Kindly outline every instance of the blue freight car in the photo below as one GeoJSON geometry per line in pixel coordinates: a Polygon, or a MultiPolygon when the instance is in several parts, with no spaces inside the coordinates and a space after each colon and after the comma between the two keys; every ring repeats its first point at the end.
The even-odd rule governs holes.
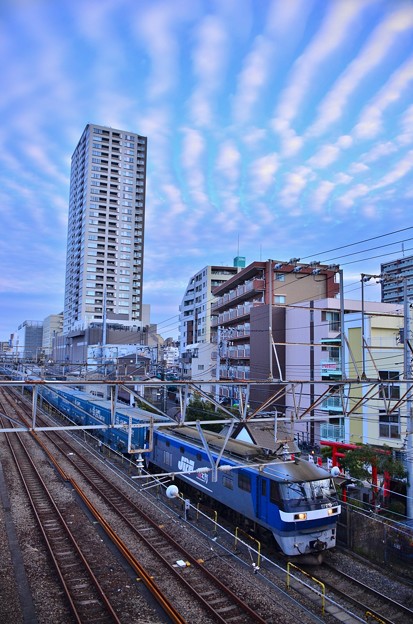
{"type": "MultiPolygon", "coordinates": [[[[297,458],[285,460],[265,455],[259,447],[248,443],[230,440],[220,461],[217,481],[212,480],[211,473],[205,470],[211,465],[199,433],[188,426],[175,429],[155,431],[153,452],[149,459],[156,467],[168,472],[180,472],[179,477],[203,494],[223,504],[254,523],[271,531],[282,552],[288,556],[317,554],[335,546],[337,519],[341,510],[337,500],[334,484],[329,473],[316,465],[297,458]]],[[[215,462],[222,449],[224,438],[218,434],[203,432],[215,462]]]]}
{"type": "MultiPolygon", "coordinates": [[[[67,386],[60,387],[49,385],[51,386],[39,386],[39,393],[42,399],[64,414],[76,424],[85,426],[90,425],[111,425],[111,402],[106,400],[67,386]]],[[[137,408],[117,405],[113,423],[116,427],[103,428],[94,432],[97,437],[119,452],[126,452],[128,447],[128,430],[130,418],[133,425],[145,423],[149,424],[151,420],[155,422],[172,422],[168,418],[137,408]]],[[[148,427],[132,428],[131,449],[144,449],[147,439],[148,427]]]]}

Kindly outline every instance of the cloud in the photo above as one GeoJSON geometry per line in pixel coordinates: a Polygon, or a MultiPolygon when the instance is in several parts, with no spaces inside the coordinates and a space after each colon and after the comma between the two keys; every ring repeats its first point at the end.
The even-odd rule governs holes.
{"type": "Polygon", "coordinates": [[[334,182],[338,185],[339,184],[349,184],[352,180],[353,178],[347,174],[340,172],[341,173],[337,173],[334,178],[334,182]]]}
{"type": "Polygon", "coordinates": [[[206,144],[205,139],[199,131],[189,128],[182,128],[183,135],[182,154],[182,165],[186,172],[186,182],[191,194],[192,199],[197,207],[204,207],[208,202],[208,198],[205,187],[205,168],[203,160],[206,144]]]}
{"type": "Polygon", "coordinates": [[[402,132],[396,137],[396,141],[401,145],[411,145],[413,142],[413,105],[411,105],[404,113],[401,120],[402,132]]]}
{"type": "Polygon", "coordinates": [[[214,94],[221,85],[227,61],[228,34],[225,26],[217,16],[209,15],[202,20],[196,31],[195,38],[195,48],[191,55],[194,75],[197,81],[197,85],[189,100],[191,119],[195,125],[208,126],[213,122],[213,107],[215,103],[214,94]]]}
{"type": "Polygon", "coordinates": [[[360,160],[365,163],[371,163],[376,161],[383,157],[386,157],[398,150],[395,143],[388,141],[376,144],[370,151],[361,155],[360,160]]]}
{"type": "Polygon", "coordinates": [[[261,157],[252,162],[250,166],[249,178],[251,181],[252,192],[256,195],[263,195],[267,193],[270,188],[274,185],[275,179],[275,174],[279,166],[278,156],[274,153],[272,153],[261,157]]]}
{"type": "Polygon", "coordinates": [[[372,101],[361,113],[360,118],[353,131],[356,138],[367,139],[375,137],[382,129],[382,118],[386,109],[396,102],[409,87],[409,83],[413,80],[413,55],[405,61],[401,67],[397,69],[372,101]]]}
{"type": "Polygon", "coordinates": [[[349,172],[353,174],[363,173],[367,171],[369,171],[369,167],[363,163],[359,162],[355,163],[349,167],[349,172]]]}
{"type": "Polygon", "coordinates": [[[233,185],[238,181],[240,174],[241,155],[236,146],[235,142],[231,140],[227,140],[221,146],[220,145],[215,167],[218,175],[224,177],[227,181],[233,185]]]}
{"type": "Polygon", "coordinates": [[[245,130],[240,138],[243,142],[245,144],[251,147],[256,146],[266,138],[267,133],[265,129],[261,128],[252,127],[245,130]]]}
{"type": "Polygon", "coordinates": [[[328,199],[335,188],[335,184],[329,181],[322,181],[312,194],[308,203],[310,209],[314,212],[321,212],[324,205],[328,199]]]}
{"type": "Polygon", "coordinates": [[[303,145],[303,140],[289,125],[288,121],[278,118],[277,118],[272,120],[271,124],[274,131],[280,136],[281,142],[281,151],[283,156],[287,158],[296,155],[303,145]]]}
{"type": "Polygon", "coordinates": [[[177,31],[181,25],[192,19],[193,13],[191,2],[183,0],[179,3],[171,2],[164,2],[137,4],[135,6],[136,13],[133,17],[135,31],[139,42],[147,52],[150,59],[152,72],[147,81],[147,99],[152,100],[166,97],[168,93],[172,92],[178,80],[180,70],[179,65],[179,43],[177,31]]]}
{"type": "Polygon", "coordinates": [[[378,189],[393,184],[402,178],[413,169],[413,149],[407,153],[405,157],[400,160],[388,173],[381,178],[379,182],[372,187],[374,189],[378,189]]]}
{"type": "Polygon", "coordinates": [[[335,145],[325,145],[320,148],[318,152],[307,161],[310,166],[314,168],[320,168],[320,169],[328,167],[331,164],[337,159],[340,153],[340,149],[335,145]]]}
{"type": "Polygon", "coordinates": [[[237,89],[234,97],[233,108],[233,114],[236,123],[245,123],[251,116],[253,107],[258,100],[260,93],[268,83],[272,68],[271,62],[274,56],[276,47],[275,43],[260,35],[255,40],[251,52],[247,55],[242,69],[237,80],[237,89]]]}
{"type": "Polygon", "coordinates": [[[356,199],[363,197],[369,193],[371,189],[367,185],[363,184],[358,184],[353,187],[347,192],[336,199],[336,203],[340,205],[343,208],[349,208],[353,206],[356,199]]]}
{"type": "Polygon", "coordinates": [[[326,14],[319,30],[301,55],[295,62],[292,68],[291,75],[287,88],[282,92],[277,109],[276,118],[291,121],[296,115],[308,92],[312,85],[313,79],[319,70],[321,65],[345,42],[349,35],[350,30],[360,13],[365,8],[366,3],[359,0],[346,0],[346,2],[340,2],[332,3],[327,6],[326,14]]]}
{"type": "Polygon", "coordinates": [[[297,207],[300,195],[307,185],[312,176],[311,170],[307,167],[298,167],[293,171],[285,175],[285,184],[279,194],[279,201],[283,206],[291,208],[297,207]]]}
{"type": "Polygon", "coordinates": [[[385,59],[403,31],[411,29],[413,25],[413,7],[408,4],[397,4],[395,10],[378,25],[368,39],[361,52],[350,64],[338,79],[319,107],[317,117],[313,124],[306,133],[307,138],[317,136],[323,133],[335,122],[340,118],[346,109],[346,105],[351,95],[361,84],[364,78],[385,59]]]}

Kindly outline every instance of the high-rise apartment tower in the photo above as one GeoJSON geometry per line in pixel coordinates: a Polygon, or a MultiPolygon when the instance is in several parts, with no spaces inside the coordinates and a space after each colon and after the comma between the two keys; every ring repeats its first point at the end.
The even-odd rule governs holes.
{"type": "Polygon", "coordinates": [[[107,320],[127,326],[138,325],[142,315],[142,289],[147,143],[147,138],[134,133],[88,123],[72,156],[69,209],[64,316],[64,333],[84,328],[93,323],[103,323],[105,308],[107,320]]]}
{"type": "Polygon", "coordinates": [[[413,256],[409,256],[400,258],[381,264],[381,299],[383,303],[403,303],[406,294],[409,300],[413,295],[413,256]]]}

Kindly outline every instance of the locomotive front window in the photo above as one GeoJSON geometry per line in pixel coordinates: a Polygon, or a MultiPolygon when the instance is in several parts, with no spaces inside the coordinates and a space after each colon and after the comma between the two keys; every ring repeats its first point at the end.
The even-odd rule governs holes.
{"type": "Polygon", "coordinates": [[[290,504],[299,505],[301,501],[308,503],[317,503],[329,498],[336,493],[330,479],[323,479],[309,482],[294,482],[286,484],[280,484],[281,496],[286,505],[290,504]]]}

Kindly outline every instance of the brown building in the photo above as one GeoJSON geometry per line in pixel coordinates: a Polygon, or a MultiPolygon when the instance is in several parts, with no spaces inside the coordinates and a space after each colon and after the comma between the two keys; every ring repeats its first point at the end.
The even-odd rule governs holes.
{"type": "MultiPolygon", "coordinates": [[[[217,379],[229,381],[252,380],[270,380],[285,379],[285,316],[286,306],[336,296],[339,291],[339,286],[334,279],[339,267],[330,268],[325,265],[305,265],[291,260],[287,262],[270,260],[262,262],[253,262],[234,276],[212,291],[217,300],[211,306],[213,338],[217,342],[218,352],[217,379]]],[[[264,385],[252,385],[249,400],[253,410],[274,392],[276,388],[264,385]]],[[[222,398],[226,397],[232,402],[236,398],[232,387],[228,385],[220,389],[222,398]]],[[[277,407],[282,411],[284,406],[281,401],[277,407]]]]}

